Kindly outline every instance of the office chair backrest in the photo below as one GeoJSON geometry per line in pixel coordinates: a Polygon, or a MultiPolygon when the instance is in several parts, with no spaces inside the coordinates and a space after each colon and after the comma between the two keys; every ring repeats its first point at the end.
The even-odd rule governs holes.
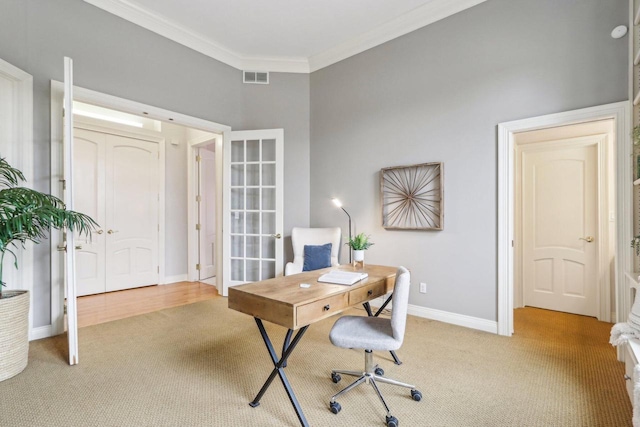
{"type": "Polygon", "coordinates": [[[302,266],[304,262],[304,245],[322,245],[328,243],[332,243],[331,254],[331,265],[335,266],[339,264],[338,258],[341,241],[341,228],[337,227],[331,228],[307,228],[293,227],[291,236],[294,258],[293,262],[302,266]]]}
{"type": "Polygon", "coordinates": [[[391,326],[392,326],[393,337],[397,340],[403,341],[405,331],[408,307],[408,302],[410,286],[410,272],[404,267],[400,266],[397,270],[392,302],[391,326]]]}

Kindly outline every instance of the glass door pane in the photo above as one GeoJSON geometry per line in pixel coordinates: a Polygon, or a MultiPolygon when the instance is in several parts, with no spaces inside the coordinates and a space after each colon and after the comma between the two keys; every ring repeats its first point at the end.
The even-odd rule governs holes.
{"type": "Polygon", "coordinates": [[[230,152],[226,158],[228,162],[229,196],[225,210],[228,215],[227,229],[229,233],[227,252],[229,259],[225,264],[228,268],[224,284],[228,280],[230,285],[267,279],[282,273],[282,240],[280,234],[282,230],[282,130],[262,131],[231,132],[231,140],[228,145],[230,152]]]}

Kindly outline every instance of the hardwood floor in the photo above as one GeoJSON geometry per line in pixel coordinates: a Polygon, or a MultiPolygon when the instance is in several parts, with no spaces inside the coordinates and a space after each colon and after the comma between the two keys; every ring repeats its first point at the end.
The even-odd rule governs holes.
{"type": "Polygon", "coordinates": [[[78,326],[83,327],[98,324],[173,307],[189,304],[208,299],[220,297],[215,286],[210,285],[199,282],[179,282],[174,284],[153,286],[80,297],[77,299],[78,313],[78,326]]]}

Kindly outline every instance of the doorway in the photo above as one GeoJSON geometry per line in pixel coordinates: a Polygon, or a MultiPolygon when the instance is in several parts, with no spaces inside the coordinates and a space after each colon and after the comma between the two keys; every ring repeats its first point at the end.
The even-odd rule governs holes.
{"type": "MultiPolygon", "coordinates": [[[[81,296],[159,284],[159,233],[164,224],[160,224],[160,202],[161,182],[164,178],[164,150],[159,149],[166,139],[156,132],[137,130],[108,121],[112,116],[110,111],[103,111],[103,120],[76,117],[74,121],[74,167],[76,171],[73,179],[74,209],[88,214],[102,227],[90,236],[78,236],[76,240],[77,274],[77,295],[81,296]]],[[[85,105],[76,103],[73,111],[84,112],[85,105]]]]}
{"type": "Polygon", "coordinates": [[[615,259],[615,170],[613,162],[614,122],[610,119],[522,132],[514,134],[515,150],[515,286],[514,291],[515,307],[527,306],[601,318],[608,321],[611,304],[610,286],[612,273],[610,267],[615,259]]]}
{"type": "Polygon", "coordinates": [[[198,222],[196,228],[198,236],[198,261],[196,269],[198,272],[198,281],[210,284],[215,284],[215,271],[217,251],[216,248],[216,193],[216,164],[215,142],[197,148],[196,160],[197,168],[197,192],[196,201],[198,216],[198,222]]]}
{"type": "Polygon", "coordinates": [[[632,235],[631,226],[631,192],[632,178],[630,157],[631,153],[631,131],[629,102],[616,103],[502,123],[498,124],[498,228],[497,232],[498,248],[498,331],[500,335],[511,336],[513,332],[513,317],[515,285],[515,161],[515,137],[517,133],[608,119],[613,119],[615,136],[614,148],[615,152],[615,222],[617,226],[615,234],[615,260],[612,267],[614,278],[612,288],[614,304],[608,306],[602,304],[606,298],[601,299],[599,320],[605,320],[614,318],[618,321],[624,317],[631,307],[629,291],[625,285],[625,273],[630,270],[631,252],[628,246],[627,237],[632,235]]]}
{"type": "MultiPolygon", "coordinates": [[[[187,171],[187,127],[193,132],[198,132],[221,135],[225,131],[231,130],[228,126],[215,123],[81,88],[75,86],[73,100],[95,107],[116,111],[120,119],[129,120],[132,116],[135,122],[140,122],[140,127],[150,131],[158,130],[155,124],[160,123],[170,133],[162,136],[166,144],[160,144],[160,150],[166,150],[166,156],[172,160],[166,162],[166,178],[159,178],[160,191],[158,196],[160,206],[164,206],[165,194],[176,194],[184,198],[184,202],[167,198],[167,205],[183,208],[187,205],[186,193],[187,171]],[[180,131],[182,136],[175,136],[180,131]]],[[[174,283],[187,280],[186,262],[187,256],[186,238],[182,243],[171,237],[177,235],[186,236],[186,208],[184,214],[161,208],[159,212],[158,250],[159,260],[156,267],[157,279],[154,284],[174,283]],[[178,256],[167,256],[173,250],[178,256]]],[[[62,161],[62,128],[60,119],[62,115],[63,83],[51,81],[51,109],[52,119],[51,125],[52,139],[51,160],[52,194],[60,196],[63,190],[62,161]]],[[[63,314],[64,298],[64,267],[62,254],[55,249],[62,239],[62,233],[53,232],[51,240],[52,250],[52,283],[51,316],[52,320],[51,335],[64,332],[63,314]]]]}

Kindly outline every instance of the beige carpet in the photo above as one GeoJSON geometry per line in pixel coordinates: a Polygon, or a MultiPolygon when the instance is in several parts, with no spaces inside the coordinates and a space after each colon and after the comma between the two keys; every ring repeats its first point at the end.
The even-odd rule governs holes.
{"type": "MultiPolygon", "coordinates": [[[[70,368],[65,361],[65,336],[31,342],[29,367],[21,374],[0,384],[0,426],[298,426],[298,421],[278,378],[255,409],[248,405],[261,386],[272,366],[252,317],[226,309],[227,299],[216,299],[80,329],[80,364],[70,368]]],[[[631,406],[624,387],[622,364],[616,361],[614,349],[607,344],[610,325],[593,319],[534,309],[520,309],[516,311],[516,333],[511,339],[410,316],[404,347],[397,352],[404,365],[394,366],[388,353],[376,353],[377,360],[391,378],[415,383],[424,395],[421,403],[411,400],[408,390],[380,384],[381,389],[401,426],[631,426],[631,406]]],[[[310,327],[286,370],[311,426],[384,426],[384,410],[370,386],[362,386],[339,399],[343,409],[337,416],[328,411],[328,398],[347,382],[331,383],[330,368],[360,369],[364,360],[361,351],[333,348],[327,338],[335,317],[310,327]]],[[[277,346],[281,345],[284,329],[267,324],[277,346]]]]}

